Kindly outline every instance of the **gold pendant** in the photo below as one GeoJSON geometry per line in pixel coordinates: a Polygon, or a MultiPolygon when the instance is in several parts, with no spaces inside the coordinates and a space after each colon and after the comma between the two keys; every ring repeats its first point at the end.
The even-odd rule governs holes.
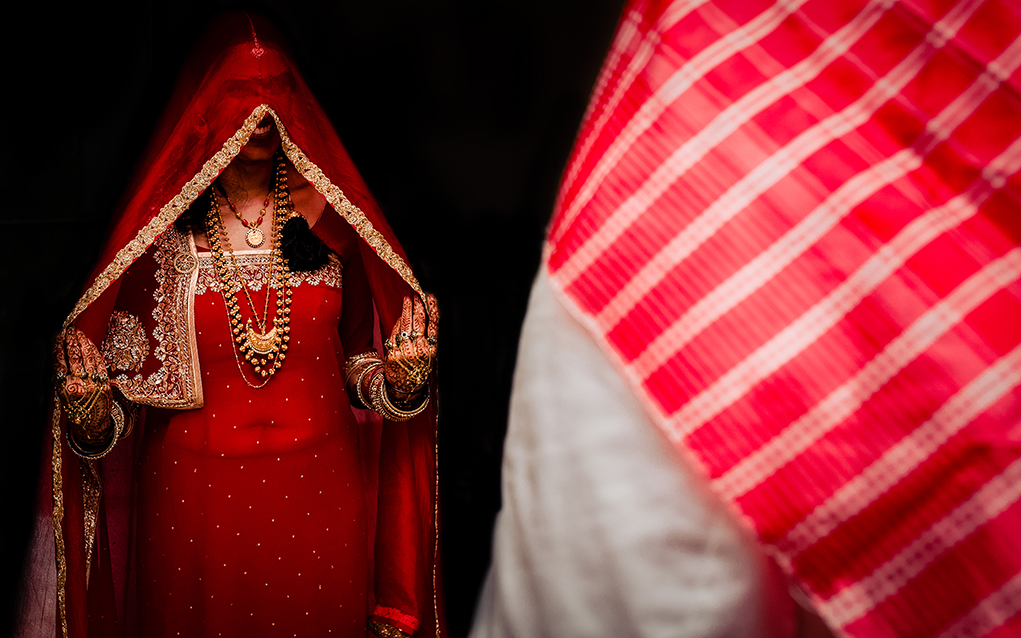
{"type": "Polygon", "coordinates": [[[248,245],[253,248],[258,248],[265,242],[265,234],[259,228],[250,228],[246,234],[245,240],[248,245]]]}
{"type": "Polygon", "coordinates": [[[276,341],[276,327],[273,327],[268,333],[262,334],[259,333],[252,327],[250,319],[247,324],[247,331],[246,340],[249,347],[256,352],[263,355],[273,351],[276,341]]]}

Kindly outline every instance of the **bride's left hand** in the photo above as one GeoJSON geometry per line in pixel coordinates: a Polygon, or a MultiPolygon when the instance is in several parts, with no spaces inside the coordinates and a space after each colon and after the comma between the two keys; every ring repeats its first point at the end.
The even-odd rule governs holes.
{"type": "Polygon", "coordinates": [[[385,345],[384,371],[388,384],[398,392],[407,395],[415,393],[426,384],[437,353],[437,340],[439,315],[437,302],[434,295],[428,294],[424,304],[419,297],[405,297],[401,317],[395,325],[385,345]]]}

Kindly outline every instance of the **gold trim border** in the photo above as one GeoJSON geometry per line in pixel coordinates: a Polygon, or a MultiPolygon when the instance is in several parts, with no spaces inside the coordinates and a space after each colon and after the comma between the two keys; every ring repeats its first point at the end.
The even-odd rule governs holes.
{"type": "Polygon", "coordinates": [[[295,167],[357,232],[385,263],[398,273],[424,301],[425,296],[417,279],[406,262],[395,252],[380,232],[375,228],[362,211],[348,199],[341,189],[330,181],[323,172],[290,138],[284,125],[274,110],[268,104],[261,104],[248,116],[243,124],[203,166],[201,170],[138,233],[114,258],[79,299],[63,325],[65,329],[143,254],[152,244],[212,183],[247,143],[261,119],[269,112],[276,123],[285,153],[295,167]]]}
{"type": "Polygon", "coordinates": [[[68,626],[66,612],[66,581],[67,575],[66,554],[62,528],[62,524],[64,517],[64,510],[62,484],[62,469],[61,430],[60,425],[61,409],[56,387],[54,387],[53,401],[53,411],[51,416],[52,454],[51,458],[53,503],[52,523],[55,540],[55,545],[57,576],[57,598],[58,614],[63,636],[67,638],[68,634],[68,626]]]}
{"type": "MultiPolygon", "coordinates": [[[[90,580],[91,563],[96,544],[99,512],[99,508],[102,496],[102,482],[95,459],[79,458],[81,468],[83,493],[83,508],[85,543],[85,560],[86,588],[90,580]]],[[[118,432],[114,432],[114,441],[118,436],[118,432]]]]}
{"type": "Polygon", "coordinates": [[[438,567],[440,547],[439,528],[439,490],[440,486],[439,461],[439,419],[440,415],[438,388],[431,388],[432,392],[437,396],[434,405],[434,443],[433,447],[434,461],[434,476],[433,523],[434,527],[432,577],[432,584],[435,638],[442,638],[439,610],[438,593],[439,586],[438,579],[438,567]]]}

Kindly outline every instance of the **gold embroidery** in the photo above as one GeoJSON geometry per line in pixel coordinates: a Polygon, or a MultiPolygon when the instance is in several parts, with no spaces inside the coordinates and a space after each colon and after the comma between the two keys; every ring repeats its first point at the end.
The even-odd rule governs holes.
{"type": "Polygon", "coordinates": [[[99,507],[102,495],[102,483],[95,460],[82,458],[80,467],[82,478],[83,511],[85,544],[86,583],[88,585],[91,567],[91,560],[95,546],[99,507]]]}
{"type": "Polygon", "coordinates": [[[424,293],[408,265],[394,250],[358,207],[351,203],[340,188],[331,182],[319,167],[309,160],[302,150],[290,139],[278,115],[265,103],[255,108],[235,134],[223,144],[221,149],[205,162],[200,172],[194,176],[126,246],[122,248],[80,298],[64,323],[64,329],[106,290],[112,282],[119,278],[128,267],[144,253],[160,234],[167,230],[185,209],[204,192],[247,142],[264,115],[269,113],[276,122],[284,151],[294,166],[328,201],[375,251],[380,258],[392,268],[424,299],[424,293]]]}
{"type": "Polygon", "coordinates": [[[66,613],[66,582],[67,574],[66,553],[62,529],[64,514],[62,483],[62,463],[61,442],[62,438],[60,425],[61,411],[59,398],[55,386],[52,400],[53,410],[51,417],[52,452],[51,459],[53,502],[52,522],[55,540],[55,551],[57,567],[57,595],[58,613],[64,638],[68,637],[68,627],[66,613]]]}
{"type": "Polygon", "coordinates": [[[347,198],[343,191],[328,179],[321,168],[312,162],[287,134],[287,130],[276,111],[267,104],[259,104],[251,113],[237,132],[203,164],[201,169],[171,201],[167,202],[126,247],[120,249],[78,301],[64,322],[65,329],[119,277],[148,249],[160,234],[173,225],[175,221],[209,186],[234,159],[248,141],[263,115],[270,113],[276,121],[284,151],[300,174],[341,214],[364,241],[414,290],[425,300],[425,295],[410,267],[394,250],[365,214],[347,198]]]}
{"type": "Polygon", "coordinates": [[[175,258],[173,264],[175,269],[182,274],[190,274],[197,266],[197,261],[195,256],[189,253],[179,253],[175,258]]]}
{"type": "MultiPolygon", "coordinates": [[[[433,414],[433,434],[434,438],[433,447],[434,474],[433,519],[433,546],[432,585],[435,637],[442,638],[438,605],[438,568],[440,547],[438,502],[439,496],[439,458],[438,441],[439,413],[437,409],[433,414]]],[[[430,388],[430,392],[435,392],[435,388],[430,388]]]]}
{"type": "Polygon", "coordinates": [[[176,268],[182,254],[195,255],[194,242],[190,234],[184,236],[171,226],[157,241],[153,257],[156,262],[153,319],[151,335],[155,343],[151,356],[160,362],[155,371],[147,375],[141,371],[133,375],[122,373],[113,378],[127,398],[134,402],[158,407],[179,408],[202,407],[203,397],[194,324],[194,290],[198,275],[198,268],[184,274],[176,268]]]}
{"type": "Polygon", "coordinates": [[[102,351],[109,371],[140,371],[144,362],[150,351],[150,344],[139,318],[127,312],[115,311],[111,316],[106,337],[102,346],[102,351]]]}
{"type": "MultiPolygon", "coordinates": [[[[267,277],[271,255],[267,252],[237,251],[235,254],[240,271],[240,276],[250,290],[261,290],[267,277]]],[[[290,284],[293,289],[303,283],[315,286],[323,285],[338,288],[342,288],[342,267],[336,256],[331,254],[329,262],[317,270],[308,272],[291,272],[290,284]]],[[[198,260],[199,272],[195,295],[201,295],[209,291],[219,293],[221,288],[220,280],[215,270],[212,253],[201,253],[198,260]]],[[[242,287],[237,273],[232,273],[231,292],[235,294],[241,291],[242,287]]],[[[276,288],[275,280],[270,286],[276,288]]]]}

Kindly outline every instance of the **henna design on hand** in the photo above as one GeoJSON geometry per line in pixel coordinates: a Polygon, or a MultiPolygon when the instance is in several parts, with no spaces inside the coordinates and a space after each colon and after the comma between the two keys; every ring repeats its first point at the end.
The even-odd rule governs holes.
{"type": "Polygon", "coordinates": [[[72,325],[57,337],[54,346],[54,363],[60,400],[69,418],[70,433],[83,449],[101,448],[109,442],[112,425],[110,418],[113,396],[103,357],[94,343],[72,325]]]}
{"type": "Polygon", "coordinates": [[[414,394],[424,387],[431,372],[437,352],[437,340],[439,315],[438,306],[435,296],[430,294],[424,303],[419,297],[405,297],[401,317],[395,325],[389,339],[385,342],[386,350],[384,369],[387,383],[399,394],[408,395],[414,394]]]}

